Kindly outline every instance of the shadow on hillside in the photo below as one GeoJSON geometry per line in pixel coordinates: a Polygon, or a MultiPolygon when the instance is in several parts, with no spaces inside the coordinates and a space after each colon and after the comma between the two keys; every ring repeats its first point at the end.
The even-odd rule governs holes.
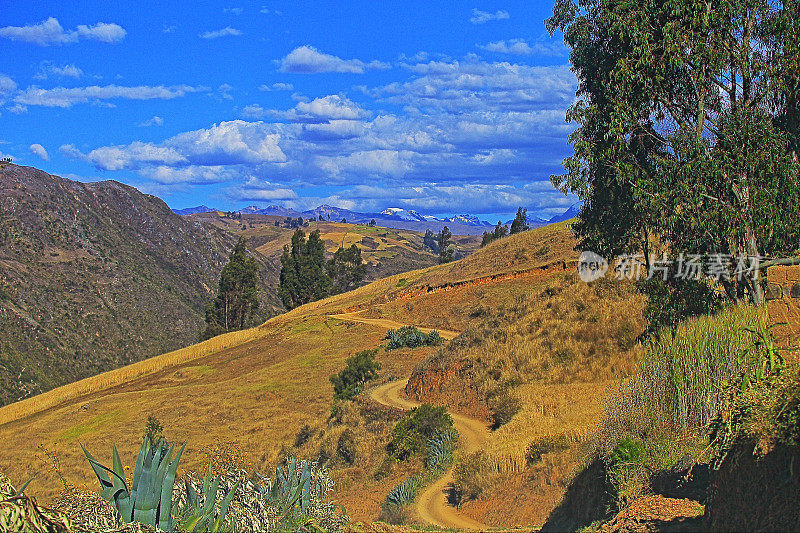
{"type": "Polygon", "coordinates": [[[589,525],[595,521],[608,518],[615,511],[614,506],[615,500],[613,487],[610,482],[605,464],[600,459],[595,459],[571,481],[560,504],[551,512],[541,530],[543,532],[552,532],[575,531],[589,525]]]}

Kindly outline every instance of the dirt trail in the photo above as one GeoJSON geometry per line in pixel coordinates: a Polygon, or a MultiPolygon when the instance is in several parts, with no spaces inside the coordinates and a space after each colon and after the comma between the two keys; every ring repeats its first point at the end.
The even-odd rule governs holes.
{"type": "MultiPolygon", "coordinates": [[[[366,318],[359,315],[364,310],[339,314],[327,315],[329,317],[341,320],[357,322],[375,325],[388,329],[397,329],[406,325],[389,319],[366,318]]],[[[452,331],[437,329],[441,337],[446,340],[450,340],[456,337],[458,333],[452,331]]],[[[418,327],[419,330],[428,333],[436,328],[430,328],[418,327]]]]}
{"type": "MultiPolygon", "coordinates": [[[[453,481],[453,468],[450,468],[443,476],[426,488],[418,498],[414,508],[423,521],[442,528],[478,530],[487,531],[488,527],[467,517],[463,516],[452,506],[448,504],[445,491],[453,481]]],[[[463,452],[468,453],[478,450],[488,438],[490,432],[484,423],[458,414],[450,413],[460,436],[459,444],[463,452]]],[[[377,402],[387,406],[407,410],[421,404],[403,396],[402,392],[409,380],[405,379],[388,383],[373,390],[370,396],[377,402]]]]}

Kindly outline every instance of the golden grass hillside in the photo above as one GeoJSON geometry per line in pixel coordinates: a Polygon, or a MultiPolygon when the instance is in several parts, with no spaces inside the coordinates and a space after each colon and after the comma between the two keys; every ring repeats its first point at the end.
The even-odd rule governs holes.
{"type": "MultiPolygon", "coordinates": [[[[593,312],[603,307],[606,290],[619,292],[614,284],[597,288],[576,283],[569,263],[577,256],[568,226],[562,223],[502,239],[458,262],[390,276],[356,290],[294,309],[256,328],[221,337],[53,391],[33,400],[0,408],[0,470],[18,483],[43,470],[27,491],[49,502],[61,489],[59,474],[70,484],[95,489],[96,482],[79,448],[83,442],[101,462],[109,459],[112,442],[117,444],[125,464],[132,464],[149,414],[163,422],[168,439],[188,442],[180,471],[195,470],[209,461],[209,449],[233,448],[261,471],[287,452],[305,457],[331,457],[346,430],[357,446],[357,461],[350,465],[334,458],[335,496],[356,520],[371,521],[378,516],[380,502],[396,483],[421,466],[386,462],[385,443],[398,414],[376,406],[365,397],[332,410],[332,389],[328,377],[342,369],[346,358],[361,350],[381,345],[387,328],[329,317],[357,307],[362,316],[465,332],[449,344],[456,350],[468,349],[492,363],[510,361],[509,354],[518,352],[530,363],[518,369],[523,379],[514,387],[524,409],[493,435],[486,448],[496,462],[519,464],[528,444],[540,436],[569,431],[574,441],[591,429],[613,372],[625,372],[634,351],[618,348],[612,353],[605,348],[619,342],[610,325],[619,319],[615,303],[626,303],[629,317],[636,315],[636,299],[624,292],[596,321],[576,320],[583,313],[575,306],[582,301],[593,312]],[[509,336],[459,348],[459,344],[481,332],[508,328],[509,336]],[[573,346],[574,361],[562,363],[552,354],[577,336],[584,339],[573,346]],[[514,308],[523,313],[514,325],[507,322],[514,308]],[[590,354],[589,345],[601,344],[601,353],[590,354]],[[56,458],[60,474],[49,468],[56,458]],[[307,440],[297,438],[306,425],[307,440]],[[558,325],[575,322],[573,329],[558,325]]],[[[543,490],[548,494],[525,505],[515,518],[522,525],[532,525],[539,514],[530,510],[532,505],[549,505],[571,465],[568,459],[548,458],[543,463],[557,462],[556,473],[532,476],[532,467],[490,468],[486,495],[465,505],[465,511],[499,524],[504,520],[492,510],[512,507],[502,501],[502,488],[525,477],[523,496],[543,490]]],[[[378,351],[382,380],[408,377],[415,367],[424,367],[441,355],[435,348],[378,351]]],[[[498,376],[512,376],[501,368],[498,376]]]]}

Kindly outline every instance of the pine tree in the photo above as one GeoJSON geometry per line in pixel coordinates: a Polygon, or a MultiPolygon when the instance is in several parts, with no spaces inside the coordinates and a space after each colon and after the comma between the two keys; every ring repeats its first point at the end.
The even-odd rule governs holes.
{"type": "Polygon", "coordinates": [[[438,238],[439,258],[439,263],[442,264],[453,261],[453,255],[454,251],[450,242],[452,234],[446,225],[441,231],[438,238]]]}
{"type": "Polygon", "coordinates": [[[206,316],[207,328],[201,337],[208,338],[226,332],[245,328],[254,311],[258,309],[258,265],[255,259],[246,257],[246,247],[244,238],[240,238],[232,251],[228,264],[222,269],[219,282],[218,294],[214,301],[206,307],[206,316]]]}
{"type": "Polygon", "coordinates": [[[527,210],[519,206],[516,216],[511,225],[510,233],[514,234],[529,230],[530,229],[527,223],[527,210]]]}

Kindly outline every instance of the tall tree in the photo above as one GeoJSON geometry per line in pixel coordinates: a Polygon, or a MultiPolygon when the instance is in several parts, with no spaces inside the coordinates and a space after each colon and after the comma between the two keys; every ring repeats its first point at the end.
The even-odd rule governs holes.
{"type": "Polygon", "coordinates": [[[527,223],[527,209],[519,207],[514,220],[512,222],[510,230],[510,234],[515,234],[526,231],[530,229],[527,223]]]}
{"type": "MultiPolygon", "coordinates": [[[[569,109],[568,118],[579,126],[570,136],[575,154],[565,160],[565,174],[550,178],[559,190],[575,193],[586,202],[575,227],[581,245],[607,256],[642,251],[648,259],[655,244],[675,258],[680,254],[761,256],[796,253],[800,245],[800,183],[798,179],[797,130],[800,90],[798,56],[800,37],[797,1],[772,4],[766,0],[747,0],[714,2],[687,0],[624,2],[617,0],[558,0],[547,29],[562,30],[579,83],[579,100],[569,109]]],[[[746,294],[760,302],[760,280],[734,276],[720,280],[730,298],[739,298],[746,294]]]]}
{"type": "Polygon", "coordinates": [[[248,320],[259,305],[258,298],[258,265],[254,258],[247,258],[245,240],[240,237],[230,256],[229,261],[223,268],[220,276],[218,293],[214,301],[206,307],[206,316],[207,328],[202,337],[207,338],[229,331],[241,329],[247,326],[248,320]]]}
{"type": "Polygon", "coordinates": [[[438,236],[439,262],[441,264],[452,262],[454,251],[451,242],[452,234],[447,226],[444,226],[438,236]]]}
{"type": "Polygon", "coordinates": [[[362,282],[366,274],[366,266],[363,262],[360,249],[354,244],[347,248],[341,247],[335,252],[333,257],[328,261],[327,272],[333,284],[333,292],[338,293],[345,292],[358,287],[362,282]]]}
{"type": "Polygon", "coordinates": [[[439,253],[438,240],[437,236],[429,229],[426,229],[426,232],[423,238],[423,245],[428,248],[434,253],[439,253]]]}
{"type": "Polygon", "coordinates": [[[326,271],[325,253],[324,244],[320,237],[319,229],[311,232],[306,240],[305,234],[301,229],[297,229],[293,235],[290,244],[285,246],[281,259],[281,269],[279,281],[279,296],[286,307],[290,309],[324,297],[330,294],[331,280],[326,271]]]}

